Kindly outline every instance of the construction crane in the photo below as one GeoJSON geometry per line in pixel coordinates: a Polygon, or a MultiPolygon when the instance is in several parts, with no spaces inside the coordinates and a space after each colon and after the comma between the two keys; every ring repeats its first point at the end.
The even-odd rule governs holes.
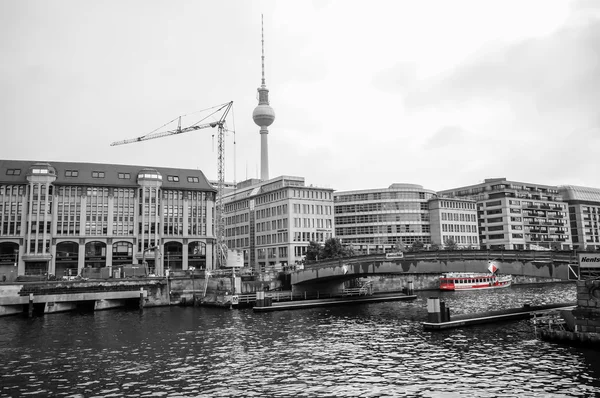
{"type": "Polygon", "coordinates": [[[223,212],[224,170],[224,134],[227,130],[225,124],[226,118],[233,105],[233,101],[228,102],[210,109],[218,108],[217,109],[197,123],[188,127],[181,128],[181,115],[179,118],[178,127],[174,130],[157,132],[155,131],[140,137],[113,142],[109,145],[114,146],[133,143],[175,135],[207,128],[218,128],[218,182],[215,218],[216,228],[217,261],[220,267],[226,265],[227,251],[224,241],[224,221],[222,216],[223,212]],[[218,113],[222,112],[220,118],[216,121],[200,124],[200,122],[218,113]]]}

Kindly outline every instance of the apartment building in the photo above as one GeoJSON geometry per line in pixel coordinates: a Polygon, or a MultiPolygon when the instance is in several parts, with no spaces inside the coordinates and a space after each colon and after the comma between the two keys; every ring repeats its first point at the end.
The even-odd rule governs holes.
{"type": "Polygon", "coordinates": [[[568,250],[572,247],[570,226],[567,205],[560,193],[558,187],[532,183],[509,181],[505,178],[485,179],[479,184],[442,191],[437,194],[442,198],[469,198],[475,200],[477,204],[480,239],[481,248],[496,249],[555,249],[568,250]]]}
{"type": "Polygon", "coordinates": [[[573,248],[581,250],[600,250],[600,229],[598,223],[600,216],[600,189],[595,188],[567,185],[558,187],[563,199],[567,202],[573,248]]]}

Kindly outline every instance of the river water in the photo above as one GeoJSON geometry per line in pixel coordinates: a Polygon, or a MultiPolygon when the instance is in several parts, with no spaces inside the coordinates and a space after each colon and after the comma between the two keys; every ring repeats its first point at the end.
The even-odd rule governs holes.
{"type": "Polygon", "coordinates": [[[427,297],[440,296],[454,314],[551,303],[576,302],[574,284],[547,284],[535,286],[515,286],[505,289],[474,292],[419,292],[416,301],[365,304],[254,314],[251,309],[227,310],[214,308],[172,307],[102,311],[94,313],[67,313],[28,318],[17,316],[0,318],[0,397],[40,396],[79,397],[460,397],[588,397],[600,395],[600,359],[598,352],[539,341],[535,338],[532,326],[527,320],[433,332],[424,331],[421,323],[427,319],[427,297]]]}

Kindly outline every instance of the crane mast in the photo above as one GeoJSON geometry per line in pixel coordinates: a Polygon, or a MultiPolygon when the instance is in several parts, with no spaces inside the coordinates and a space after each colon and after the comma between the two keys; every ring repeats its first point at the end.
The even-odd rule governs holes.
{"type": "Polygon", "coordinates": [[[114,142],[109,145],[114,146],[128,144],[180,134],[207,128],[218,128],[218,159],[217,163],[218,177],[217,196],[215,206],[215,223],[216,247],[217,249],[216,258],[220,267],[225,265],[227,254],[226,246],[224,242],[223,198],[224,186],[224,166],[225,158],[224,135],[226,131],[225,122],[227,116],[233,105],[233,101],[221,105],[205,119],[221,111],[224,111],[218,121],[201,124],[197,124],[182,128],[181,125],[181,117],[179,117],[179,121],[177,129],[168,131],[158,132],[153,132],[143,136],[114,142]]]}

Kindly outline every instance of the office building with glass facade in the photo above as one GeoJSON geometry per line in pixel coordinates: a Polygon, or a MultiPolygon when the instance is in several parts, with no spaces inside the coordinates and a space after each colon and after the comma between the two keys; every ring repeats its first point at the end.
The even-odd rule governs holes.
{"type": "Polygon", "coordinates": [[[400,243],[408,247],[418,240],[428,247],[432,242],[430,215],[428,202],[436,196],[435,192],[414,184],[393,184],[387,188],[338,192],[334,193],[335,217],[335,236],[341,239],[343,244],[350,244],[357,254],[367,254],[371,252],[379,252],[392,251],[400,243]]]}
{"type": "Polygon", "coordinates": [[[225,230],[225,243],[229,249],[243,251],[244,266],[252,268],[255,272],[262,272],[269,268],[284,267],[301,263],[304,258],[310,241],[322,243],[333,236],[334,230],[333,201],[333,189],[306,186],[303,177],[280,176],[266,181],[254,179],[238,183],[234,191],[224,194],[223,199],[225,230]]]}
{"type": "Polygon", "coordinates": [[[213,229],[213,215],[216,191],[199,170],[145,167],[110,164],[0,160],[0,276],[11,280],[20,275],[51,274],[58,277],[80,274],[84,267],[98,268],[146,262],[150,270],[160,274],[166,269],[186,269],[191,266],[212,269],[215,240],[213,229]]]}

